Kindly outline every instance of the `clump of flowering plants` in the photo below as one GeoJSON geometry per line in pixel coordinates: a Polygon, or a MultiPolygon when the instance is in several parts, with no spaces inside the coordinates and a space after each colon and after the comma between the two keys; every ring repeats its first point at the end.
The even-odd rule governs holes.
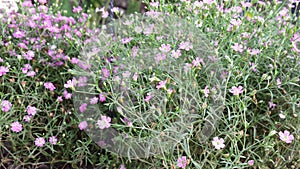
{"type": "Polygon", "coordinates": [[[78,117],[83,121],[88,122],[91,126],[86,126],[85,131],[97,142],[105,143],[105,148],[123,157],[136,158],[143,158],[167,152],[183,140],[191,137],[196,134],[193,126],[199,126],[199,140],[204,141],[212,134],[219,116],[222,110],[224,93],[222,92],[225,80],[221,78],[222,66],[218,60],[212,57],[214,51],[209,46],[207,40],[196,27],[184,20],[171,16],[162,16],[162,13],[147,13],[146,16],[132,15],[107,25],[102,31],[96,32],[92,38],[85,41],[83,51],[79,59],[83,64],[73,71],[77,78],[82,80],[76,84],[74,95],[75,109],[79,110],[78,117]],[[110,111],[106,112],[100,109],[97,104],[90,103],[92,99],[101,94],[107,96],[104,104],[110,111]]]}
{"type": "MultiPolygon", "coordinates": [[[[82,168],[93,163],[93,167],[144,168],[300,168],[299,135],[300,122],[299,49],[299,19],[292,16],[289,9],[294,4],[277,1],[226,1],[208,0],[202,1],[178,0],[173,3],[145,1],[149,11],[143,17],[143,22],[129,20],[121,24],[117,22],[105,28],[89,30],[86,25],[89,15],[83,12],[81,7],[74,7],[74,17],[67,17],[55,9],[55,5],[49,8],[39,1],[33,6],[30,1],[22,1],[9,13],[1,13],[0,84],[0,150],[1,168],[11,166],[15,168],[33,163],[36,167],[42,164],[60,168],[67,166],[74,168],[82,168]],[[221,102],[215,102],[222,107],[216,116],[208,116],[214,102],[214,97],[221,93],[221,102]],[[126,142],[127,138],[129,145],[142,146],[128,150],[130,146],[108,148],[115,143],[126,142]],[[159,21],[162,21],[170,27],[154,25],[159,21]],[[180,19],[186,26],[175,26],[180,19]],[[176,20],[163,20],[175,15],[176,20]],[[90,56],[93,62],[88,62],[85,56],[90,56]],[[142,160],[130,159],[142,155],[142,160]],[[157,17],[158,20],[146,20],[150,17],[157,17]],[[115,140],[106,139],[121,135],[115,140]],[[189,33],[197,33],[189,38],[189,33]],[[211,72],[219,76],[211,77],[211,72]],[[104,133],[102,141],[99,133],[104,133]],[[222,81],[219,87],[214,85],[222,81]],[[136,143],[132,138],[139,138],[136,143]],[[106,133],[112,129],[116,131],[106,133]]],[[[100,11],[103,18],[107,18],[107,8],[100,11]]]]}
{"type": "MultiPolygon", "coordinates": [[[[45,6],[45,1],[37,1],[34,6],[30,1],[21,1],[10,11],[1,10],[0,43],[0,104],[1,108],[0,113],[0,159],[8,159],[5,161],[1,161],[1,168],[11,167],[16,169],[21,163],[25,168],[28,164],[33,163],[37,166],[44,164],[57,168],[61,168],[68,159],[78,159],[71,162],[69,165],[83,165],[84,158],[77,158],[81,152],[77,148],[83,145],[79,142],[83,137],[77,127],[78,121],[73,115],[73,108],[71,98],[71,93],[64,89],[64,85],[72,76],[65,73],[75,65],[81,46],[81,42],[85,37],[89,29],[86,25],[89,15],[78,10],[74,12],[74,17],[68,17],[57,11],[55,5],[51,7],[45,6]],[[70,145],[71,142],[75,144],[70,145]]],[[[85,143],[83,147],[94,147],[95,151],[100,150],[95,146],[85,143]]],[[[97,157],[93,155],[85,159],[94,159],[97,157]]]]}

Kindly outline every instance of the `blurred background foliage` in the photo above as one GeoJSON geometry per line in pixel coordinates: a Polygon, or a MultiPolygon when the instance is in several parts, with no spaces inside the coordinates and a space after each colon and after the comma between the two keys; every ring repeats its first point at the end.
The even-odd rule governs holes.
{"type": "MultiPolygon", "coordinates": [[[[103,23],[103,19],[101,18],[101,14],[99,11],[97,14],[96,10],[97,8],[99,9],[103,7],[108,11],[109,7],[110,0],[50,0],[49,2],[48,0],[48,5],[52,6],[56,4],[60,11],[63,11],[62,15],[69,16],[74,16],[73,11],[72,13],[73,7],[81,6],[85,12],[91,14],[90,23],[87,24],[97,24],[103,23]]],[[[129,14],[137,12],[145,12],[145,3],[142,3],[142,0],[114,0],[114,7],[117,7],[126,14],[129,14]]]]}
{"type": "MultiPolygon", "coordinates": [[[[109,6],[110,0],[48,0],[48,6],[52,6],[56,4],[57,4],[58,10],[62,11],[62,14],[66,16],[74,16],[73,11],[72,13],[73,7],[81,6],[83,8],[84,12],[89,14],[92,16],[90,17],[88,25],[95,24],[92,26],[98,26],[101,24],[105,23],[111,18],[109,18],[105,20],[101,17],[101,12],[96,12],[97,7],[99,9],[103,7],[107,10],[110,10],[109,6]]],[[[118,7],[123,14],[128,15],[136,12],[143,13],[149,10],[148,9],[147,7],[152,0],[113,0],[114,7],[118,7]]],[[[171,3],[178,3],[181,1],[179,0],[156,0],[162,4],[171,3]]],[[[33,0],[31,1],[35,1],[37,0],[33,0]]]]}
{"type": "MultiPolygon", "coordinates": [[[[56,4],[60,4],[58,5],[62,8],[61,9],[66,11],[66,15],[72,15],[72,10],[73,6],[77,6],[79,5],[84,8],[85,11],[90,10],[95,10],[96,8],[100,8],[104,7],[107,9],[109,8],[109,4],[110,0],[52,0],[50,3],[51,5],[56,4]]],[[[121,8],[122,10],[126,10],[126,14],[128,14],[136,12],[140,12],[140,8],[142,3],[141,0],[114,0],[114,6],[117,7],[121,8]]]]}

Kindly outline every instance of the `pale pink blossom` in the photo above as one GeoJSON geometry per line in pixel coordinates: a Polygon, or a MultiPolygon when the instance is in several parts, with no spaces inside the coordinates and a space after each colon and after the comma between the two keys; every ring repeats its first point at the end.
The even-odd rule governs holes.
{"type": "Polygon", "coordinates": [[[234,43],[234,45],[230,47],[233,49],[233,50],[241,53],[244,51],[244,46],[240,44],[236,43],[234,43]]]}
{"type": "Polygon", "coordinates": [[[234,86],[228,91],[234,94],[232,95],[239,95],[239,94],[243,93],[243,87],[241,86],[235,87],[237,86],[234,86]]]}
{"type": "Polygon", "coordinates": [[[81,121],[83,122],[80,122],[78,126],[80,130],[85,130],[83,129],[87,128],[88,125],[86,121],[81,121]]]}
{"type": "Polygon", "coordinates": [[[11,129],[12,131],[17,133],[22,131],[23,127],[22,129],[22,124],[17,121],[12,123],[11,124],[11,129]]]}
{"type": "Polygon", "coordinates": [[[110,125],[111,119],[112,118],[105,116],[101,116],[101,120],[98,120],[97,123],[99,128],[102,129],[109,128],[111,124],[110,125]]]}
{"type": "Polygon", "coordinates": [[[184,168],[182,169],[186,168],[187,163],[187,159],[186,156],[181,156],[183,157],[178,158],[177,162],[177,166],[180,168],[184,168]]]}
{"type": "Polygon", "coordinates": [[[38,137],[40,138],[36,138],[34,142],[37,147],[43,147],[46,142],[44,138],[42,137],[38,137]]]}
{"type": "Polygon", "coordinates": [[[253,166],[254,164],[254,160],[249,160],[248,163],[249,166],[253,166]]]}
{"type": "Polygon", "coordinates": [[[219,150],[220,149],[224,148],[225,147],[224,140],[223,138],[215,137],[214,136],[212,143],[215,148],[219,150]]]}
{"type": "Polygon", "coordinates": [[[280,140],[281,140],[289,144],[290,143],[294,140],[294,136],[292,134],[291,135],[289,131],[285,130],[283,131],[285,132],[280,131],[279,134],[280,140]]]}
{"type": "Polygon", "coordinates": [[[159,46],[160,51],[163,51],[161,52],[166,53],[170,51],[171,49],[171,45],[169,44],[162,44],[160,48],[159,46]]]}

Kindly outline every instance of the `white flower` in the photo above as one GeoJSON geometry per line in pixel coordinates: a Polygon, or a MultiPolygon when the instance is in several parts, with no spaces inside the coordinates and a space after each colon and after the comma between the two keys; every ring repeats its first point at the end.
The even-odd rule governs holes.
{"type": "Polygon", "coordinates": [[[0,0],[0,10],[3,10],[7,13],[9,13],[13,11],[17,11],[18,9],[17,2],[19,2],[19,0],[0,0]]]}
{"type": "Polygon", "coordinates": [[[220,149],[224,148],[225,147],[224,140],[223,138],[214,137],[212,143],[215,148],[219,150],[220,149]]]}

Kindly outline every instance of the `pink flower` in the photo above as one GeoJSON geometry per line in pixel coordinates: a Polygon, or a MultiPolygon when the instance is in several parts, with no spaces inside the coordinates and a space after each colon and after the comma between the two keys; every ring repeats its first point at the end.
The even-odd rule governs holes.
{"type": "Polygon", "coordinates": [[[278,88],[282,88],[281,87],[282,82],[281,82],[280,78],[277,78],[276,83],[278,88]]]}
{"type": "MultiPolygon", "coordinates": [[[[246,32],[241,33],[242,37],[245,38],[250,38],[251,36],[251,34],[246,32]]],[[[249,52],[249,49],[248,50],[249,52]]]]}
{"type": "Polygon", "coordinates": [[[32,7],[34,5],[30,2],[32,1],[26,0],[28,1],[24,1],[22,4],[23,7],[32,7]]]}
{"type": "Polygon", "coordinates": [[[271,110],[275,108],[276,107],[276,103],[275,105],[274,103],[270,101],[269,103],[269,107],[271,110]]]}
{"type": "Polygon", "coordinates": [[[163,51],[161,52],[166,53],[170,51],[171,49],[171,48],[170,44],[165,45],[167,44],[162,44],[160,48],[159,46],[160,51],[163,51]]]}
{"type": "Polygon", "coordinates": [[[212,143],[215,148],[219,150],[220,149],[224,148],[225,147],[224,140],[223,138],[214,137],[212,143]]]}
{"type": "Polygon", "coordinates": [[[254,160],[249,160],[248,163],[248,165],[253,166],[254,164],[254,160]]]}
{"type": "Polygon", "coordinates": [[[190,42],[186,41],[188,42],[181,42],[179,46],[179,49],[182,49],[188,51],[193,48],[193,46],[190,42]]]}
{"type": "Polygon", "coordinates": [[[30,20],[29,19],[28,24],[31,28],[36,28],[36,23],[34,21],[30,20]]]}
{"type": "Polygon", "coordinates": [[[23,118],[23,119],[25,122],[29,122],[31,120],[32,116],[28,115],[25,115],[23,118]]]}
{"type": "Polygon", "coordinates": [[[79,60],[78,58],[72,58],[71,61],[72,64],[77,64],[79,60]]]}
{"type": "Polygon", "coordinates": [[[81,35],[83,34],[79,31],[75,30],[74,33],[79,37],[83,36],[81,35]]]}
{"type": "Polygon", "coordinates": [[[157,62],[158,62],[162,61],[166,59],[166,54],[162,53],[158,53],[157,55],[156,53],[155,60],[157,62]]]}
{"type": "Polygon", "coordinates": [[[106,145],[106,143],[102,140],[100,140],[96,143],[101,147],[107,146],[106,145]]]}
{"type": "Polygon", "coordinates": [[[50,90],[51,91],[55,90],[56,89],[54,85],[50,82],[46,82],[44,85],[45,88],[50,90]]]}
{"type": "Polygon", "coordinates": [[[20,124],[17,120],[15,123],[14,121],[11,125],[11,129],[12,131],[17,133],[22,131],[22,124],[20,124]]]}
{"type": "Polygon", "coordinates": [[[124,123],[127,123],[127,126],[131,127],[132,126],[132,122],[131,122],[126,118],[123,119],[124,123]]]}
{"type": "Polygon", "coordinates": [[[19,31],[15,31],[17,32],[13,33],[13,36],[16,38],[21,38],[25,36],[24,32],[19,31]]]}
{"type": "Polygon", "coordinates": [[[81,75],[78,80],[78,86],[82,87],[87,85],[88,78],[84,76],[82,77],[81,75]]]}
{"type": "Polygon", "coordinates": [[[242,22],[240,19],[231,19],[230,23],[233,25],[238,27],[239,26],[243,23],[242,22]]]}
{"type": "Polygon", "coordinates": [[[242,93],[243,91],[243,87],[241,86],[235,87],[237,86],[234,86],[228,91],[234,94],[232,95],[238,95],[242,93]]]}
{"type": "Polygon", "coordinates": [[[171,53],[171,56],[175,58],[179,58],[181,55],[181,50],[177,49],[176,52],[174,49],[171,53]]]}
{"type": "Polygon", "coordinates": [[[255,63],[251,62],[250,64],[253,71],[256,72],[257,71],[255,63]]]}
{"type": "Polygon", "coordinates": [[[242,7],[247,8],[247,7],[251,7],[253,5],[249,2],[241,2],[242,7]]]}
{"type": "Polygon", "coordinates": [[[107,11],[104,11],[102,14],[102,18],[107,18],[109,14],[107,11]]]}
{"type": "Polygon", "coordinates": [[[134,75],[132,77],[133,80],[136,81],[137,81],[138,77],[139,77],[138,73],[134,73],[134,75]]]}
{"type": "Polygon", "coordinates": [[[36,146],[41,147],[43,147],[46,142],[44,138],[42,137],[38,137],[40,138],[36,138],[34,142],[36,146]]]}
{"type": "Polygon", "coordinates": [[[246,51],[248,51],[250,55],[256,55],[260,53],[260,50],[258,49],[249,49],[246,51]]]}
{"type": "Polygon", "coordinates": [[[79,109],[82,114],[85,110],[86,112],[87,104],[88,103],[84,103],[80,105],[82,106],[79,107],[79,109]]]}
{"type": "Polygon", "coordinates": [[[22,73],[26,74],[28,71],[29,70],[33,69],[32,68],[30,64],[25,64],[23,68],[21,69],[22,71],[22,73]]]}
{"type": "Polygon", "coordinates": [[[292,134],[291,135],[289,131],[285,130],[283,131],[285,132],[280,131],[279,134],[280,140],[281,140],[289,144],[290,143],[294,140],[294,136],[292,134]]]}
{"type": "Polygon", "coordinates": [[[63,100],[62,96],[58,96],[57,99],[58,102],[62,102],[63,100]]]}
{"type": "Polygon", "coordinates": [[[64,86],[66,88],[74,88],[75,87],[77,82],[75,78],[71,79],[73,80],[68,80],[66,85],[65,83],[64,86]]]}
{"type": "Polygon", "coordinates": [[[138,53],[138,47],[134,46],[133,48],[132,46],[132,57],[136,57],[138,53]]]}
{"type": "Polygon", "coordinates": [[[126,169],[125,165],[123,163],[120,167],[120,169],[126,169]]]}
{"type": "Polygon", "coordinates": [[[0,77],[4,75],[8,72],[9,72],[9,69],[7,67],[1,66],[0,67],[0,77]]]}
{"type": "Polygon", "coordinates": [[[51,136],[49,139],[49,143],[53,145],[57,144],[57,140],[58,141],[56,137],[55,136],[51,136]]]}
{"type": "Polygon", "coordinates": [[[3,100],[1,103],[1,108],[3,112],[7,112],[11,109],[12,105],[8,100],[3,100]]]}
{"type": "Polygon", "coordinates": [[[106,69],[107,68],[102,68],[102,77],[105,79],[109,77],[110,75],[110,70],[106,69]]]}
{"type": "Polygon", "coordinates": [[[124,44],[126,44],[130,42],[133,38],[124,38],[120,40],[122,41],[121,42],[124,44]]]}
{"type": "Polygon", "coordinates": [[[24,49],[28,49],[27,45],[24,43],[19,43],[18,45],[19,47],[24,49]]]}
{"type": "Polygon", "coordinates": [[[48,12],[48,7],[44,5],[40,5],[38,8],[39,11],[46,13],[48,12]]]}
{"type": "Polygon", "coordinates": [[[27,72],[26,76],[32,77],[36,75],[36,72],[34,71],[30,71],[28,72],[27,72]]]}
{"type": "Polygon", "coordinates": [[[153,96],[149,93],[147,93],[147,95],[144,100],[145,102],[149,102],[150,100],[153,96]]]}
{"type": "Polygon", "coordinates": [[[193,65],[189,63],[185,63],[184,70],[184,72],[187,72],[191,70],[192,66],[193,65]]]}
{"type": "Polygon", "coordinates": [[[183,157],[178,158],[177,162],[177,166],[180,168],[186,168],[187,162],[186,156],[181,156],[183,157]]]}
{"type": "Polygon", "coordinates": [[[244,49],[243,45],[236,43],[235,42],[233,46],[230,47],[233,49],[233,50],[238,52],[242,53],[244,49]]]}
{"type": "Polygon", "coordinates": [[[101,120],[98,120],[97,123],[100,129],[102,129],[109,128],[111,124],[110,125],[111,119],[112,118],[105,116],[101,116],[101,120]]]}
{"type": "Polygon", "coordinates": [[[164,81],[160,81],[158,85],[155,87],[158,89],[167,87],[165,86],[167,82],[167,80],[164,81]]]}
{"type": "Polygon", "coordinates": [[[78,6],[77,8],[75,7],[73,7],[73,11],[74,13],[78,13],[82,11],[82,7],[78,6]]]}
{"type": "Polygon", "coordinates": [[[27,114],[33,116],[36,114],[36,107],[28,106],[27,109],[27,114]]]}
{"type": "Polygon", "coordinates": [[[83,122],[80,122],[78,126],[80,130],[85,130],[83,129],[87,128],[88,125],[86,121],[81,121],[83,122]]]}
{"type": "Polygon", "coordinates": [[[143,32],[144,34],[148,36],[149,35],[153,33],[153,30],[154,26],[152,23],[151,25],[145,28],[143,32]]]}
{"type": "Polygon", "coordinates": [[[204,90],[204,93],[205,97],[208,97],[210,92],[208,88],[208,86],[206,86],[204,90]]]}
{"type": "Polygon", "coordinates": [[[42,4],[46,4],[47,2],[47,0],[39,0],[39,3],[42,4]]]}
{"type": "Polygon", "coordinates": [[[34,57],[34,52],[32,51],[28,51],[24,56],[24,58],[28,60],[32,60],[34,57]]]}
{"type": "Polygon", "coordinates": [[[65,98],[66,99],[70,99],[72,97],[72,93],[68,93],[67,90],[64,90],[63,94],[65,98]]]}
{"type": "Polygon", "coordinates": [[[300,32],[296,32],[290,40],[291,41],[300,41],[300,32]]]}
{"type": "Polygon", "coordinates": [[[101,102],[105,102],[106,100],[106,96],[103,94],[99,94],[100,103],[101,102]]]}
{"type": "Polygon", "coordinates": [[[170,96],[173,92],[173,89],[169,88],[168,90],[167,88],[167,92],[170,96]]]}
{"type": "Polygon", "coordinates": [[[150,6],[154,7],[158,7],[159,6],[159,2],[150,2],[150,6]]]}
{"type": "Polygon", "coordinates": [[[200,59],[198,56],[196,59],[192,61],[193,66],[196,67],[200,66],[200,63],[204,64],[203,59],[200,59]]]}
{"type": "Polygon", "coordinates": [[[203,0],[203,3],[206,4],[210,5],[214,3],[214,0],[203,0]]]}
{"type": "Polygon", "coordinates": [[[90,99],[90,104],[92,104],[93,105],[98,103],[99,98],[98,97],[94,97],[90,99]]]}
{"type": "MultiPolygon", "coordinates": [[[[146,16],[151,16],[149,17],[155,18],[160,17],[158,16],[162,14],[162,12],[158,12],[151,9],[150,11],[146,12],[146,16]]],[[[153,25],[153,24],[152,23],[152,25],[153,25]]],[[[152,26],[152,28],[153,28],[153,27],[152,26]]],[[[150,34],[151,34],[151,33],[150,32],[150,34]]]]}
{"type": "Polygon", "coordinates": [[[119,7],[114,7],[110,10],[115,13],[119,13],[120,11],[119,7]]]}

